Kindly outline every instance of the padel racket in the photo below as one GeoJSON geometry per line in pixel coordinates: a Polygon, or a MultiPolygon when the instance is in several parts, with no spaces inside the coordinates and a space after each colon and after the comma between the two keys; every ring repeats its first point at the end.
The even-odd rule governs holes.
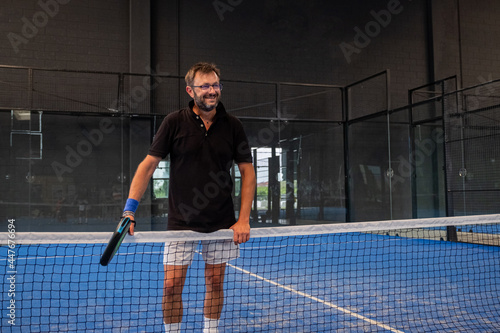
{"type": "Polygon", "coordinates": [[[130,227],[131,223],[136,223],[128,217],[123,217],[120,221],[107,246],[101,257],[100,262],[101,266],[107,266],[117,251],[126,235],[130,227]]]}

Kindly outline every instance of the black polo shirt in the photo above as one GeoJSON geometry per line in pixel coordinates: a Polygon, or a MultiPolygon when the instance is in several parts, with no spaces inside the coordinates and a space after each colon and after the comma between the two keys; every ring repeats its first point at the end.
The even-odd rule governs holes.
{"type": "Polygon", "coordinates": [[[218,104],[213,122],[208,131],[204,125],[202,119],[191,110],[195,102],[191,101],[189,107],[170,114],[163,120],[150,148],[149,155],[164,158],[170,154],[169,212],[168,217],[168,230],[192,230],[202,232],[209,232],[228,228],[236,222],[232,194],[233,184],[230,172],[233,162],[238,163],[253,162],[247,138],[240,121],[235,117],[227,113],[222,103],[218,104]]]}

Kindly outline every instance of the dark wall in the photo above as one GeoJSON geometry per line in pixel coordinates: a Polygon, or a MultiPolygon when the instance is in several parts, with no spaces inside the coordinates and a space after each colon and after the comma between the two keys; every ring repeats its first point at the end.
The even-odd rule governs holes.
{"type": "Polygon", "coordinates": [[[461,70],[463,82],[463,86],[466,87],[482,83],[486,80],[494,79],[500,77],[500,34],[498,18],[500,14],[500,2],[489,0],[476,2],[474,1],[460,1],[460,29],[462,62],[462,66],[461,70]]]}
{"type": "MultiPolygon", "coordinates": [[[[173,36],[166,30],[156,31],[160,40],[162,35],[180,46],[178,58],[158,56],[158,63],[169,72],[175,73],[178,68],[184,73],[193,62],[206,59],[219,63],[226,77],[235,79],[319,83],[344,85],[388,68],[392,70],[395,97],[400,105],[406,103],[406,89],[428,81],[426,22],[425,1],[352,1],[348,3],[341,1],[310,1],[306,2],[288,1],[199,1],[181,2],[178,19],[178,28],[170,31],[177,32],[179,36],[173,36]],[[383,22],[378,23],[376,16],[383,22]]],[[[175,1],[163,1],[155,16],[171,17],[172,7],[167,4],[175,1]]],[[[162,56],[167,46],[160,43],[162,56]]],[[[162,28],[169,28],[172,24],[163,24],[162,28]]]]}
{"type": "Polygon", "coordinates": [[[7,65],[85,70],[128,71],[129,53],[129,8],[127,2],[118,0],[104,1],[92,0],[88,1],[74,0],[43,0],[39,1],[29,0],[5,0],[0,5],[0,28],[2,41],[0,45],[0,63],[7,65]]]}
{"type": "Polygon", "coordinates": [[[391,69],[393,107],[405,105],[407,89],[452,75],[458,75],[466,87],[499,75],[499,38],[497,18],[500,10],[500,3],[490,0],[445,0],[441,1],[403,0],[307,1],[258,1],[236,0],[193,1],[163,0],[142,1],[94,0],[4,0],[0,5],[0,64],[82,70],[146,72],[148,66],[164,73],[182,75],[194,61],[209,60],[219,64],[226,78],[237,79],[326,83],[344,85],[385,69],[391,69]]]}

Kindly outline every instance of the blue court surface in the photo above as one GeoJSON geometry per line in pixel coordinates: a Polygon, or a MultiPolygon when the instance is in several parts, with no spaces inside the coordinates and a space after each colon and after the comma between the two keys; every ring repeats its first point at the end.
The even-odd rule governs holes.
{"type": "MultiPolygon", "coordinates": [[[[256,238],[241,246],[241,257],[230,263],[226,270],[225,289],[225,305],[220,323],[222,332],[500,332],[500,247],[357,233],[317,236],[256,238]]],[[[15,285],[15,325],[9,324],[9,271],[6,246],[1,247],[0,273],[2,277],[2,332],[163,332],[161,305],[163,277],[162,253],[164,244],[124,244],[108,267],[101,267],[98,260],[106,245],[19,245],[16,250],[15,285]]],[[[184,293],[183,332],[200,332],[203,319],[204,282],[202,257],[198,254],[189,271],[184,293]]]]}

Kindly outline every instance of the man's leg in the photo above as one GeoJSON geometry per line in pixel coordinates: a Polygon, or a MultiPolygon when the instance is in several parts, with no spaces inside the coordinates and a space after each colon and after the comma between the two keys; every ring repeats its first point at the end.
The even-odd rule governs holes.
{"type": "Polygon", "coordinates": [[[205,276],[206,292],[204,304],[204,313],[206,325],[204,332],[217,332],[218,322],[219,318],[220,318],[224,302],[224,293],[223,288],[226,264],[224,263],[214,265],[210,264],[205,264],[205,276]]]}
{"type": "Polygon", "coordinates": [[[188,265],[181,266],[179,265],[165,265],[165,274],[162,307],[164,323],[167,324],[172,324],[181,323],[183,314],[182,293],[187,273],[188,265]]]}
{"type": "Polygon", "coordinates": [[[180,324],[182,320],[183,310],[182,297],[182,293],[186,278],[187,270],[193,259],[194,253],[198,242],[187,241],[189,242],[179,241],[181,242],[166,242],[165,244],[163,261],[165,274],[163,292],[162,308],[165,327],[165,332],[180,332],[180,324]]]}

